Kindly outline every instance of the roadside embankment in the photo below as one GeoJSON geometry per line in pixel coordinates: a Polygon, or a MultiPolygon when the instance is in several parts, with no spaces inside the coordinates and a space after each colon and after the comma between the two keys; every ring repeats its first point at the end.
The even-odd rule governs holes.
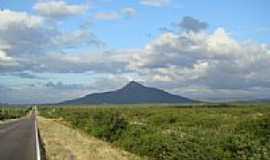
{"type": "Polygon", "coordinates": [[[136,156],[127,152],[114,147],[107,143],[97,139],[83,134],[77,130],[64,125],[59,123],[55,120],[50,119],[46,119],[42,117],[38,117],[38,121],[39,125],[40,135],[42,138],[44,147],[46,150],[46,159],[49,160],[87,160],[137,160],[141,159],[136,156]]]}

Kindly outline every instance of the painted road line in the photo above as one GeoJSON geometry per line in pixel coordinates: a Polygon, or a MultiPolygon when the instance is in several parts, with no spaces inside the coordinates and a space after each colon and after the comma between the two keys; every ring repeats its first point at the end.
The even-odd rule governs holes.
{"type": "Polygon", "coordinates": [[[40,149],[39,139],[38,130],[37,124],[36,111],[37,109],[35,105],[35,112],[34,110],[35,114],[35,131],[36,145],[36,150],[37,160],[41,160],[40,149]]]}

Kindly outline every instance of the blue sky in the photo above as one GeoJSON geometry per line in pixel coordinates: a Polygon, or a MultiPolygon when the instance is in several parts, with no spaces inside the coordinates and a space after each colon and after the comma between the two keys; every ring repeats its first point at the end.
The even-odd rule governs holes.
{"type": "MultiPolygon", "coordinates": [[[[67,20],[67,22],[63,24],[64,30],[72,30],[85,21],[93,22],[93,30],[99,38],[106,42],[109,48],[134,48],[143,47],[149,40],[149,34],[156,37],[159,33],[159,28],[164,27],[171,27],[172,23],[177,23],[183,16],[191,16],[207,22],[212,30],[219,26],[226,28],[229,32],[233,33],[236,38],[241,39],[252,39],[261,42],[268,42],[270,41],[269,37],[270,31],[263,31],[270,27],[270,21],[268,20],[270,2],[267,0],[260,0],[256,1],[252,0],[228,0],[218,1],[212,0],[204,1],[186,0],[172,1],[167,5],[163,7],[154,7],[142,5],[136,0],[121,1],[103,0],[100,1],[70,0],[65,1],[71,4],[89,4],[90,8],[84,16],[77,17],[67,20]],[[114,12],[126,7],[131,7],[137,10],[136,16],[112,21],[102,21],[91,19],[94,14],[100,12],[114,12]],[[119,40],[115,41],[115,36],[121,37],[119,40]]],[[[23,1],[13,0],[1,0],[1,8],[19,11],[24,11],[35,14],[32,7],[36,2],[36,0],[27,0],[23,1]]]]}
{"type": "Polygon", "coordinates": [[[267,93],[268,87],[265,75],[261,74],[263,67],[269,65],[270,22],[268,17],[270,10],[270,0],[226,0],[221,1],[211,0],[204,1],[186,0],[130,0],[126,1],[108,0],[29,0],[22,1],[14,0],[0,0],[1,15],[0,28],[0,52],[0,93],[1,91],[0,102],[11,103],[36,103],[55,102],[80,96],[89,93],[113,89],[120,87],[131,80],[137,80],[147,85],[158,87],[173,93],[198,99],[215,100],[225,99],[224,100],[268,97],[267,93]],[[219,76],[224,73],[230,84],[219,84],[213,76],[219,76]],[[190,75],[186,72],[198,74],[194,79],[190,80],[190,75]],[[223,66],[235,63],[234,69],[223,66]],[[48,96],[46,92],[56,93],[55,97],[48,96]],[[246,81],[244,86],[239,85],[240,81],[246,81]],[[29,95],[28,98],[21,98],[21,95],[29,95]],[[187,42],[189,47],[185,46],[179,47],[187,42]],[[112,82],[105,86],[101,83],[112,82]],[[34,97],[41,92],[45,94],[34,97]],[[18,32],[18,37],[13,35],[18,32]],[[196,31],[193,27],[199,27],[196,31]],[[249,68],[253,65],[258,67],[249,68]],[[205,23],[205,27],[200,27],[205,23]],[[14,45],[16,41],[19,45],[14,45]],[[196,52],[196,57],[192,54],[196,52]]]}

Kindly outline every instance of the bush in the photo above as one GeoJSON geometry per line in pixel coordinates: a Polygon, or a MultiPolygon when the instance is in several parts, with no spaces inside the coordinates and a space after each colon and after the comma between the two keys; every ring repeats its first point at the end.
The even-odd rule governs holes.
{"type": "Polygon", "coordinates": [[[124,117],[118,112],[101,111],[97,111],[99,112],[94,113],[92,117],[92,134],[97,137],[101,138],[107,141],[112,142],[118,140],[121,136],[123,132],[127,129],[128,123],[124,117]]]}
{"type": "Polygon", "coordinates": [[[8,107],[10,108],[0,108],[0,120],[13,119],[19,118],[26,115],[31,109],[30,107],[28,108],[12,108],[8,107]]]}

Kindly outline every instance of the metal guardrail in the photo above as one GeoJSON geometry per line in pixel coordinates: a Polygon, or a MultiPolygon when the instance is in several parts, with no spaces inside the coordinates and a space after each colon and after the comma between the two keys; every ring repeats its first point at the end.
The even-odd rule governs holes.
{"type": "Polygon", "coordinates": [[[38,160],[41,160],[40,143],[39,142],[38,127],[36,115],[37,111],[37,106],[34,106],[35,121],[35,134],[36,148],[36,157],[37,155],[36,159],[38,160]]]}

